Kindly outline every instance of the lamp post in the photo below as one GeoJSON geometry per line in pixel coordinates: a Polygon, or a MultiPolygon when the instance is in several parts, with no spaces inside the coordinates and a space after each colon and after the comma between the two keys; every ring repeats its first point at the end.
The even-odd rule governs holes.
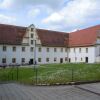
{"type": "Polygon", "coordinates": [[[37,66],[36,55],[36,38],[34,41],[34,63],[35,75],[35,84],[37,85],[38,80],[37,77],[38,70],[36,64],[37,66]]]}

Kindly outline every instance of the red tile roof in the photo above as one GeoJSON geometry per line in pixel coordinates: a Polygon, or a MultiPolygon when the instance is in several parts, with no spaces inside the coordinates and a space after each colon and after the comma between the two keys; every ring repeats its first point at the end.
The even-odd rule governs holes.
{"type": "Polygon", "coordinates": [[[26,31],[26,28],[24,27],[15,26],[9,25],[0,24],[0,44],[5,44],[16,45],[20,45],[22,41],[22,39],[26,31]]]}
{"type": "Polygon", "coordinates": [[[75,32],[69,33],[69,44],[68,42],[69,46],[70,47],[74,47],[85,46],[89,46],[97,44],[96,43],[97,35],[99,31],[100,33],[100,25],[96,25],[98,26],[90,27],[85,29],[79,30],[75,32]]]}
{"type": "MultiPolygon", "coordinates": [[[[24,34],[25,35],[27,27],[26,29],[26,27],[22,27],[18,26],[8,25],[0,24],[0,44],[16,45],[21,45],[23,38],[24,34]]],[[[65,38],[69,35],[63,32],[59,32],[47,30],[41,29],[37,29],[37,33],[41,41],[42,45],[43,46],[53,46],[62,47],[66,46],[65,38]]]]}
{"type": "Polygon", "coordinates": [[[37,32],[42,44],[42,46],[46,46],[55,47],[53,46],[58,47],[65,47],[66,45],[66,41],[65,43],[67,36],[68,38],[68,34],[67,33],[54,31],[49,30],[37,29],[37,32]]]}
{"type": "MultiPolygon", "coordinates": [[[[97,37],[98,31],[100,34],[100,25],[99,25],[92,27],[81,30],[75,31],[77,32],[72,32],[68,34],[67,33],[54,31],[41,29],[36,29],[37,31],[37,33],[41,41],[42,45],[42,46],[57,47],[64,47],[66,46],[73,47],[88,46],[95,45],[97,37]]],[[[0,44],[16,45],[21,45],[23,38],[26,33],[26,31],[27,27],[22,27],[18,26],[8,25],[0,24],[0,44]]]]}

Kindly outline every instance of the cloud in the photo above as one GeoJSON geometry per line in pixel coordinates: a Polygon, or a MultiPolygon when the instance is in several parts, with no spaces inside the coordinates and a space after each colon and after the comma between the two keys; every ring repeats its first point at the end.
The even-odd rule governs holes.
{"type": "Polygon", "coordinates": [[[40,9],[36,8],[35,10],[34,8],[32,9],[28,12],[28,16],[30,17],[34,17],[34,18],[40,13],[40,9]]]}
{"type": "Polygon", "coordinates": [[[13,9],[19,9],[20,7],[20,9],[24,7],[32,6],[41,5],[46,5],[51,8],[56,8],[63,4],[63,1],[61,4],[61,0],[2,0],[1,4],[0,5],[3,9],[3,7],[6,8],[12,8],[13,6],[13,9]]]}
{"type": "Polygon", "coordinates": [[[2,0],[0,3],[0,8],[5,9],[11,8],[14,3],[14,1],[12,0],[2,0]]]}
{"type": "Polygon", "coordinates": [[[11,24],[15,24],[16,20],[16,18],[9,16],[5,16],[7,15],[0,14],[0,23],[6,24],[4,23],[11,24]]]}
{"type": "Polygon", "coordinates": [[[100,10],[99,3],[100,5],[100,0],[72,0],[74,1],[70,1],[66,4],[67,5],[63,7],[60,11],[54,12],[49,16],[41,21],[43,22],[41,23],[50,25],[55,26],[59,25],[63,28],[64,27],[68,29],[69,27],[73,27],[81,25],[88,23],[92,21],[98,20],[99,19],[100,21],[100,10]]]}

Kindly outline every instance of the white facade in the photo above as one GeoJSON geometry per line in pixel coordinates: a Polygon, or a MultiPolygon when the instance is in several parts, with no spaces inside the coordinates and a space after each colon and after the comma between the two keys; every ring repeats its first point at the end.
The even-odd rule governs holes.
{"type": "MultiPolygon", "coordinates": [[[[6,63],[7,65],[12,64],[13,64],[15,63],[12,63],[12,59],[15,58],[16,60],[15,64],[21,64],[22,64],[22,59],[23,58],[25,58],[25,62],[23,64],[30,64],[29,63],[30,59],[34,59],[34,50],[33,52],[31,51],[30,50],[31,46],[15,46],[5,45],[6,47],[6,51],[4,51],[2,50],[3,46],[2,44],[0,47],[0,64],[4,64],[2,62],[3,57],[4,58],[6,59],[6,63]],[[22,52],[22,47],[25,47],[25,52],[22,52]],[[11,50],[13,49],[11,48],[16,47],[16,51],[11,50]]],[[[65,60],[67,56],[67,52],[66,52],[65,48],[57,47],[55,47],[57,51],[55,53],[54,51],[54,47],[42,47],[38,46],[40,47],[36,47],[36,60],[38,64],[42,64],[53,63],[60,63],[60,59],[64,59],[63,60],[62,64],[63,63],[67,62],[65,60]],[[39,48],[41,48],[41,52],[39,52],[39,48]],[[47,52],[47,48],[49,48],[49,52],[47,52]],[[46,61],[47,58],[49,58],[49,61],[46,61]],[[39,59],[41,59],[41,60],[39,63],[39,59]],[[60,50],[63,49],[63,51],[60,50]],[[56,59],[55,61],[53,60],[56,59]]]]}
{"type": "Polygon", "coordinates": [[[86,59],[87,59],[87,62],[90,63],[95,63],[96,62],[95,59],[95,47],[91,47],[93,46],[89,47],[80,47],[70,48],[69,52],[69,56],[70,62],[75,63],[80,63],[78,62],[82,63],[86,62],[86,59]],[[87,57],[87,58],[86,58],[86,57],[87,57]]]}
{"type": "Polygon", "coordinates": [[[35,60],[37,63],[38,64],[42,64],[59,63],[69,63],[67,62],[76,63],[82,63],[86,62],[91,63],[99,62],[100,64],[100,38],[98,38],[96,42],[97,42],[95,46],[83,47],[76,47],[72,48],[62,47],[46,47],[45,45],[45,47],[41,45],[41,41],[38,36],[35,29],[34,25],[30,25],[27,30],[22,42],[22,45],[0,45],[0,65],[5,64],[9,65],[10,64],[25,64],[34,63],[35,60]],[[3,47],[6,46],[6,51],[3,51],[3,47]],[[15,46],[16,50],[14,52],[13,49],[15,46]],[[25,48],[25,51],[22,51],[22,48],[25,48]],[[33,28],[33,31],[31,31],[31,28],[33,28]],[[14,59],[15,61],[12,60],[14,59]]]}
{"type": "Polygon", "coordinates": [[[68,62],[66,60],[67,54],[66,47],[43,47],[41,44],[41,42],[37,34],[36,35],[36,30],[35,30],[34,25],[30,25],[32,26],[29,26],[25,35],[22,42],[22,45],[0,45],[0,65],[5,64],[9,65],[10,64],[29,64],[31,60],[31,63],[34,63],[35,59],[37,63],[40,64],[58,63],[64,63],[68,62]],[[3,47],[6,47],[6,51],[3,51],[3,47]],[[13,47],[17,48],[15,49],[17,50],[13,51],[13,47]],[[25,51],[22,51],[23,46],[25,49],[25,51]],[[26,60],[23,63],[22,59],[26,60]],[[17,61],[13,62],[13,60],[14,59],[17,61]],[[31,29],[32,28],[34,29],[32,32],[31,29]],[[31,51],[31,48],[33,48],[33,51],[31,51]],[[39,51],[39,48],[41,48],[41,51],[39,51]],[[3,59],[6,59],[6,61],[3,61],[3,59]],[[56,48],[56,51],[53,50],[56,48]],[[33,35],[33,36],[30,35],[34,34],[33,35]],[[33,43],[30,42],[33,41],[33,43]],[[46,50],[49,49],[49,51],[46,50]]]}

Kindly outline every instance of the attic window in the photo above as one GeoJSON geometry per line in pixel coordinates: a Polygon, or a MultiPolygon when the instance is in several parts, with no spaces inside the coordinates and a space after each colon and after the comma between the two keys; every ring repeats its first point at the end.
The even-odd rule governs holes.
{"type": "Polygon", "coordinates": [[[31,28],[31,32],[35,31],[34,30],[34,28],[31,28]]]}

